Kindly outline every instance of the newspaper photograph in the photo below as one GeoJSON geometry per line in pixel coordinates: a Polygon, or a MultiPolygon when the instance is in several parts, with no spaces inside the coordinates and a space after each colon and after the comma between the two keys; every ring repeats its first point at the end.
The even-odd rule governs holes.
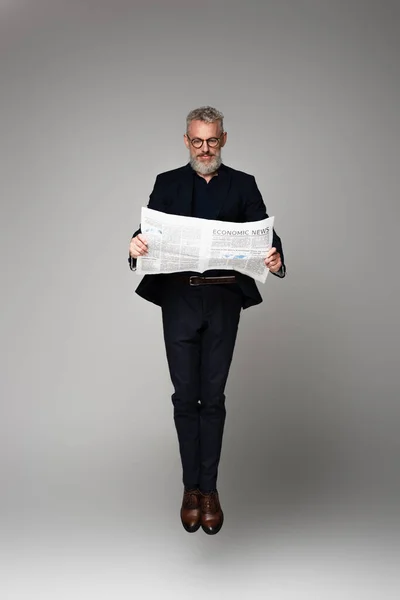
{"type": "Polygon", "coordinates": [[[191,271],[199,273],[214,269],[235,270],[251,277],[260,282],[265,283],[269,270],[265,265],[264,260],[272,244],[274,216],[255,222],[239,223],[172,215],[144,207],[141,211],[141,230],[148,244],[148,254],[137,259],[137,273],[142,275],[191,271]]]}

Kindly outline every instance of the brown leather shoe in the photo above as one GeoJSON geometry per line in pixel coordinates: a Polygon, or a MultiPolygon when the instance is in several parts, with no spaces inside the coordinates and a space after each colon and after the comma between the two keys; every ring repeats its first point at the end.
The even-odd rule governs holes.
{"type": "Polygon", "coordinates": [[[195,532],[199,529],[201,516],[200,501],[200,492],[197,488],[192,490],[184,491],[183,499],[180,513],[182,525],[186,531],[191,533],[195,532]]]}
{"type": "Polygon", "coordinates": [[[200,493],[201,519],[201,525],[204,532],[210,535],[217,534],[220,530],[223,524],[224,518],[223,512],[220,505],[218,493],[216,492],[212,492],[206,494],[200,493]]]}

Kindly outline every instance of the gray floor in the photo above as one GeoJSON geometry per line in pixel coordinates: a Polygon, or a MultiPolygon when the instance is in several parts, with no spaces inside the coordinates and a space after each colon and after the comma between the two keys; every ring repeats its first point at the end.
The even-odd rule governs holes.
{"type": "Polygon", "coordinates": [[[315,500],[303,504],[269,505],[266,491],[253,489],[250,503],[244,502],[225,485],[221,491],[226,515],[225,525],[218,536],[210,537],[199,531],[195,535],[186,534],[179,522],[179,494],[161,485],[153,489],[144,485],[140,492],[136,490],[129,509],[126,496],[119,502],[109,496],[107,506],[102,493],[76,508],[58,505],[51,510],[43,504],[41,517],[26,513],[8,521],[3,527],[0,547],[2,574],[0,586],[1,597],[8,600],[53,599],[62,600],[150,598],[219,598],[225,594],[235,598],[275,598],[280,600],[317,598],[341,600],[397,598],[400,580],[398,575],[399,545],[397,515],[387,507],[364,507],[358,502],[331,506],[315,500]]]}

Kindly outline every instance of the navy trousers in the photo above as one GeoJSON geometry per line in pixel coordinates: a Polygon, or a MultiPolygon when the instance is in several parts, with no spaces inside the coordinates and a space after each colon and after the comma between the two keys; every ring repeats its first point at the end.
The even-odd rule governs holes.
{"type": "Polygon", "coordinates": [[[224,392],[233,354],[242,305],[241,289],[235,284],[214,285],[191,287],[187,283],[171,279],[165,285],[163,296],[162,310],[164,337],[168,364],[174,391],[172,397],[174,420],[177,432],[183,475],[183,483],[187,488],[198,487],[203,491],[216,489],[222,442],[226,413],[224,392]]]}

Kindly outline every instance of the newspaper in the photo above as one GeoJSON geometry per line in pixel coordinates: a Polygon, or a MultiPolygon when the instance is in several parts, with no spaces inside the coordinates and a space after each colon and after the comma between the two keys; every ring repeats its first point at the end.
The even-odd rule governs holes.
{"type": "Polygon", "coordinates": [[[274,216],[256,222],[240,223],[228,222],[173,215],[143,207],[141,213],[141,230],[148,243],[148,254],[137,259],[137,274],[153,274],[192,271],[198,273],[216,269],[234,270],[247,275],[260,282],[265,283],[269,270],[265,265],[264,260],[272,244],[274,216]]]}

